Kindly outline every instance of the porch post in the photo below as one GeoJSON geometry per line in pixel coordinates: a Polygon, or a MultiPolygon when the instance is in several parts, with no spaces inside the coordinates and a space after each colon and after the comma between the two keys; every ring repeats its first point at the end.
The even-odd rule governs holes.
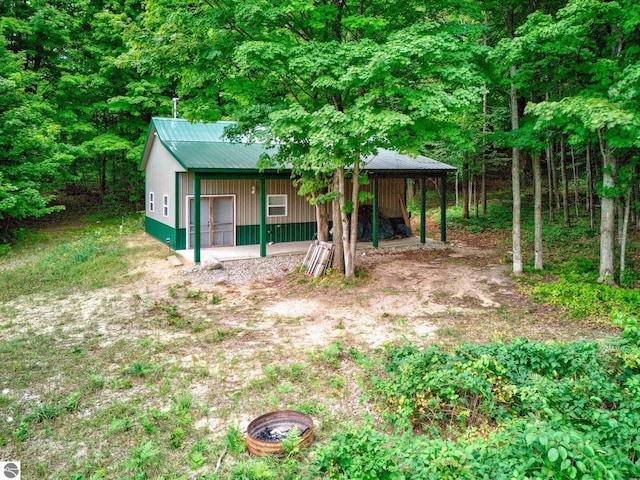
{"type": "Polygon", "coordinates": [[[420,209],[421,213],[420,222],[420,242],[425,245],[426,241],[426,179],[421,177],[420,182],[420,209]]]}
{"type": "Polygon", "coordinates": [[[198,173],[194,172],[194,263],[199,264],[201,260],[201,227],[200,223],[201,207],[200,203],[201,187],[201,180],[198,173]]]}
{"type": "Polygon", "coordinates": [[[378,189],[378,178],[374,175],[373,182],[373,187],[372,224],[372,244],[374,248],[378,248],[379,244],[379,225],[378,210],[379,206],[378,189]]]}
{"type": "Polygon", "coordinates": [[[446,212],[447,204],[446,200],[447,194],[446,188],[447,180],[447,174],[443,173],[441,177],[441,199],[440,212],[441,216],[440,223],[440,231],[441,241],[446,243],[446,212]]]}
{"type": "Polygon", "coordinates": [[[267,243],[267,225],[266,227],[267,208],[266,201],[267,203],[266,188],[266,182],[265,178],[260,178],[260,245],[260,257],[266,257],[267,255],[266,249],[267,243]]]}

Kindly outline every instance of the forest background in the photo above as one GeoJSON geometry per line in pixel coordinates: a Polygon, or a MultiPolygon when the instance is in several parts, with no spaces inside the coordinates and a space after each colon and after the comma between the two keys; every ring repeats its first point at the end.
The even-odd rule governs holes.
{"type": "MultiPolygon", "coordinates": [[[[292,0],[112,1],[4,0],[0,7],[0,254],[5,254],[0,276],[3,287],[0,363],[6,367],[0,403],[0,457],[23,460],[29,478],[149,478],[212,479],[387,478],[391,479],[640,478],[640,347],[638,247],[638,148],[640,144],[640,4],[636,1],[534,1],[292,0]],[[305,300],[323,291],[333,304],[365,287],[406,300],[410,292],[376,284],[378,272],[349,283],[330,275],[316,283],[294,275],[244,291],[232,284],[194,291],[188,282],[160,284],[139,269],[147,247],[158,262],[149,264],[147,274],[166,258],[166,249],[144,242],[139,222],[118,217],[144,209],[143,177],[137,166],[151,116],[172,116],[173,97],[180,97],[179,116],[191,120],[237,119],[240,133],[290,139],[275,162],[292,161],[304,193],[319,204],[341,200],[340,215],[355,211],[359,197],[340,199],[340,181],[362,182],[356,159],[380,146],[427,155],[459,167],[462,207],[450,224],[488,258],[463,258],[448,248],[409,262],[427,276],[468,263],[484,273],[488,264],[511,263],[513,272],[523,273],[506,304],[468,317],[448,307],[435,339],[451,338],[452,345],[387,344],[380,350],[361,344],[361,334],[310,350],[275,344],[264,332],[264,322],[289,334],[297,326],[324,322],[258,313],[277,291],[289,302],[292,290],[305,300]],[[283,460],[248,458],[238,418],[289,405],[321,420],[317,445],[307,452],[292,441],[283,460]],[[27,230],[79,198],[107,213],[111,219],[80,233],[60,228],[66,243],[40,241],[32,250],[27,230]],[[460,345],[471,324],[487,337],[491,318],[503,318],[513,330],[539,325],[543,338],[574,329],[572,342],[504,339],[460,345]],[[506,230],[512,230],[511,255],[487,254],[506,230]],[[586,340],[580,326],[598,324],[616,336],[586,340]],[[233,346],[245,355],[254,328],[261,343],[252,356],[224,355],[233,346]],[[221,421],[213,433],[200,425],[201,419],[221,421]],[[634,241],[631,259],[624,258],[629,231],[634,241]],[[244,378],[237,359],[249,360],[244,378]],[[141,289],[132,295],[124,277],[141,289]],[[336,405],[344,401],[347,407],[336,416],[336,405]]],[[[373,320],[401,329],[411,325],[411,319],[384,311],[373,320]]],[[[435,290],[436,298],[417,296],[422,306],[442,298],[479,306],[435,290]]],[[[419,315],[420,326],[438,319],[419,315]]],[[[344,332],[342,319],[331,329],[344,332]]]]}
{"type": "MultiPolygon", "coordinates": [[[[593,0],[492,2],[466,1],[419,2],[410,0],[353,2],[341,0],[264,2],[260,0],[183,2],[166,0],[88,1],[6,1],[0,6],[0,238],[6,245],[18,239],[24,223],[64,208],[62,196],[83,193],[110,208],[115,216],[144,208],[143,178],[137,167],[151,116],[172,116],[172,98],[180,96],[180,116],[193,120],[238,119],[240,133],[254,132],[259,125],[262,137],[291,139],[274,161],[293,163],[303,191],[317,204],[338,201],[333,225],[342,225],[350,212],[357,216],[358,187],[352,199],[342,198],[346,170],[355,187],[362,181],[356,160],[380,147],[425,154],[461,168],[463,217],[487,213],[487,184],[511,171],[513,222],[513,272],[523,270],[520,227],[522,199],[535,206],[534,268],[543,268],[542,237],[543,207],[553,223],[557,211],[568,228],[572,217],[585,212],[600,233],[600,282],[625,282],[625,244],[629,224],[638,225],[638,147],[640,143],[640,5],[633,1],[607,2],[593,0]]],[[[347,276],[354,271],[353,236],[342,234],[347,276]]]]}

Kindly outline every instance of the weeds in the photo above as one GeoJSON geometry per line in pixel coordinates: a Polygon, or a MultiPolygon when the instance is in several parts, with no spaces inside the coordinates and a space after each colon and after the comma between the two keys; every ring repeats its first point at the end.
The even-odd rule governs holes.
{"type": "Polygon", "coordinates": [[[135,255],[123,242],[116,228],[105,227],[101,229],[92,228],[84,232],[79,238],[63,242],[47,241],[37,244],[42,253],[20,262],[13,262],[12,267],[0,270],[0,283],[4,286],[0,291],[0,302],[6,302],[19,296],[35,292],[65,295],[71,291],[77,292],[103,287],[118,282],[134,281],[135,277],[122,275],[127,272],[135,255]]]}

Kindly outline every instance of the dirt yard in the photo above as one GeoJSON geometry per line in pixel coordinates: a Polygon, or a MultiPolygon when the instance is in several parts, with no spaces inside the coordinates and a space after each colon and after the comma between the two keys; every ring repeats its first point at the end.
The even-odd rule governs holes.
{"type": "MultiPolygon", "coordinates": [[[[83,387],[86,391],[80,409],[68,423],[69,432],[59,434],[74,436],[82,422],[106,422],[102,429],[116,428],[124,407],[132,419],[152,408],[170,413],[178,397],[194,399],[192,427],[200,434],[221,438],[230,424],[243,430],[255,416],[274,409],[295,408],[313,414],[319,440],[328,437],[333,426],[377,415],[374,405],[363,399],[365,370],[356,362],[358,355],[372,355],[381,347],[409,342],[421,346],[436,343],[451,346],[466,342],[486,342],[520,337],[563,340],[603,337],[612,334],[601,326],[568,319],[560,310],[531,302],[511,276],[507,253],[494,238],[452,232],[447,246],[437,242],[423,246],[360,251],[358,258],[359,278],[347,285],[338,274],[314,280],[297,271],[304,257],[274,257],[226,263],[223,272],[208,272],[193,264],[175,267],[168,261],[166,248],[141,233],[129,240],[147,246],[146,254],[137,257],[120,286],[65,295],[61,298],[28,296],[1,306],[11,321],[5,325],[2,338],[27,345],[25,352],[38,350],[37,361],[27,355],[25,362],[39,372],[28,374],[29,381],[19,391],[5,385],[5,393],[24,409],[83,387]],[[100,380],[97,391],[80,386],[100,380]]],[[[104,438],[91,428],[81,446],[70,444],[51,451],[48,463],[63,466],[71,454],[80,461],[103,448],[104,438]]],[[[120,461],[127,455],[131,446],[114,435],[111,455],[120,461]]],[[[44,436],[29,443],[27,450],[11,454],[27,456],[41,450],[48,439],[44,436]]],[[[180,450],[168,452],[179,460],[180,450]]]]}
{"type": "Polygon", "coordinates": [[[220,275],[208,274],[192,264],[174,268],[162,253],[161,245],[142,234],[136,241],[149,243],[149,256],[136,259],[136,268],[126,274],[136,279],[119,287],[71,295],[52,304],[47,300],[23,303],[15,320],[16,333],[35,329],[43,333],[61,328],[73,336],[80,324],[96,326],[103,342],[111,343],[125,334],[132,339],[147,335],[153,330],[160,336],[185,335],[158,324],[132,323],[130,318],[145,317],[145,312],[164,311],[171,322],[172,313],[190,323],[214,318],[217,330],[237,333],[234,342],[227,342],[225,350],[231,356],[236,349],[242,355],[283,342],[307,348],[326,346],[338,341],[348,346],[374,348],[391,343],[408,341],[421,345],[432,343],[484,342],[522,336],[532,339],[553,339],[598,338],[612,333],[599,325],[568,319],[562,312],[549,306],[534,303],[521,290],[510,274],[507,253],[490,237],[468,236],[453,232],[447,245],[439,243],[393,249],[367,250],[359,253],[357,262],[360,278],[348,286],[336,275],[315,280],[295,271],[304,257],[274,257],[225,263],[226,279],[233,279],[235,270],[242,269],[241,281],[221,280],[220,275]],[[202,295],[216,297],[216,302],[196,301],[202,295]]]}
{"type": "MultiPolygon", "coordinates": [[[[421,345],[432,343],[484,342],[521,336],[533,339],[566,340],[578,338],[598,338],[612,333],[598,325],[569,319],[558,309],[532,302],[511,276],[507,252],[492,238],[454,232],[449,245],[439,244],[363,251],[359,253],[357,267],[362,274],[353,285],[345,285],[337,276],[315,280],[294,271],[302,262],[302,257],[263,259],[245,262],[244,269],[253,268],[256,274],[251,280],[236,284],[210,278],[189,266],[176,269],[160,264],[151,267],[145,274],[146,283],[165,289],[177,284],[219,295],[221,303],[211,310],[223,313],[220,323],[230,328],[251,324],[261,332],[260,339],[267,345],[284,340],[309,347],[323,347],[337,341],[358,347],[375,348],[385,344],[406,341],[421,345]],[[268,276],[259,273],[264,269],[268,276]]],[[[245,350],[244,342],[238,342],[237,348],[245,350]]]]}

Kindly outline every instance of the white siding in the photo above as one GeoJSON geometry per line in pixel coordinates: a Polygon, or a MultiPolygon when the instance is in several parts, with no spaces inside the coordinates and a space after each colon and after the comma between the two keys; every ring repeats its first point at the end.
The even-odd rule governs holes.
{"type": "Polygon", "coordinates": [[[145,196],[147,200],[146,204],[146,216],[171,227],[175,227],[175,216],[173,212],[173,206],[175,202],[175,172],[184,171],[182,167],[164,147],[155,136],[153,142],[145,170],[145,196]],[[163,217],[162,200],[164,195],[169,196],[169,205],[170,217],[163,217]],[[148,203],[149,192],[154,192],[155,204],[154,212],[150,212],[148,203]]]}

